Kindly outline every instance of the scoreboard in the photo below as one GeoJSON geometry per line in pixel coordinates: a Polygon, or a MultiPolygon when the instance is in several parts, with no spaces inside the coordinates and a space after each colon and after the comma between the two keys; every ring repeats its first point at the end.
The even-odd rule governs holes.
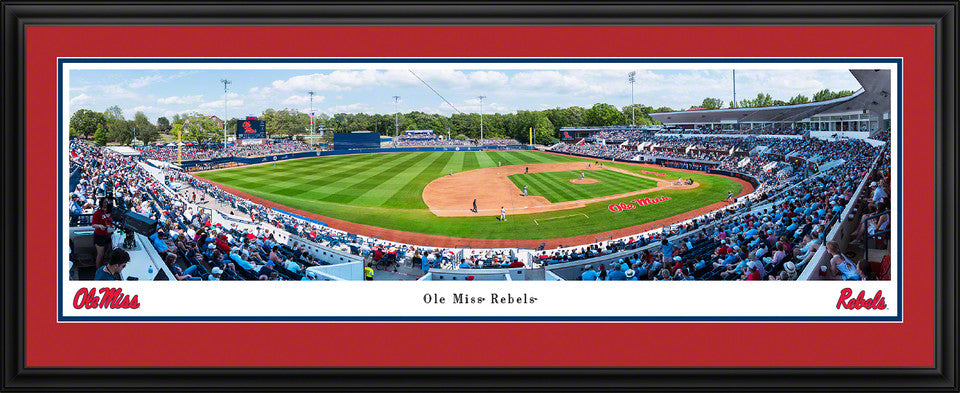
{"type": "Polygon", "coordinates": [[[237,122],[236,138],[239,140],[242,139],[262,139],[266,138],[265,125],[265,121],[261,120],[241,120],[237,122]]]}

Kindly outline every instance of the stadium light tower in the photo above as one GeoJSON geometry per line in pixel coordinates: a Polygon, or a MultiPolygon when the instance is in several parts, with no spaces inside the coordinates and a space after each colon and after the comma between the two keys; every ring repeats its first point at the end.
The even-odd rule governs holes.
{"type": "Polygon", "coordinates": [[[478,97],[480,101],[480,141],[482,145],[483,135],[483,99],[487,97],[481,95],[478,97]]]}
{"type": "Polygon", "coordinates": [[[228,85],[232,83],[230,80],[225,79],[221,79],[220,82],[224,84],[224,109],[223,130],[224,134],[223,141],[223,150],[226,151],[227,137],[226,123],[227,121],[227,97],[228,85]]]}
{"type": "Polygon", "coordinates": [[[313,101],[314,91],[309,91],[308,93],[310,97],[310,114],[309,112],[310,118],[310,145],[312,149],[314,142],[314,122],[313,101]]]}
{"type": "MultiPolygon", "coordinates": [[[[737,104],[736,95],[736,72],[734,68],[732,71],[732,78],[733,98],[733,102],[731,106],[731,108],[737,108],[738,102],[737,104]]],[[[739,131],[740,130],[739,119],[740,118],[736,118],[736,121],[734,125],[735,129],[739,131]]]]}
{"type": "Polygon", "coordinates": [[[631,71],[628,75],[628,80],[631,85],[631,109],[632,121],[632,125],[635,126],[635,120],[634,87],[635,81],[636,71],[631,71]]]}
{"type": "Polygon", "coordinates": [[[399,133],[398,118],[399,111],[398,113],[398,104],[400,97],[401,96],[392,96],[395,102],[395,137],[398,137],[399,133]]]}
{"type": "Polygon", "coordinates": [[[736,74],[735,70],[736,69],[732,70],[732,80],[733,86],[732,84],[733,90],[733,103],[732,108],[736,108],[737,107],[736,94],[736,74]]]}

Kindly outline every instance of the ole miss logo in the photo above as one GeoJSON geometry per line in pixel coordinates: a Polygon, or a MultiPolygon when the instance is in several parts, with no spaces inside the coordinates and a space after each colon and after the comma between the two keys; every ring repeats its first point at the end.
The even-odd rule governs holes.
{"type": "Polygon", "coordinates": [[[99,291],[95,288],[82,288],[77,291],[74,300],[73,305],[75,309],[108,309],[137,309],[141,306],[138,301],[138,295],[133,295],[132,298],[128,295],[123,294],[122,289],[118,288],[101,288],[99,291]]]}
{"type": "Polygon", "coordinates": [[[865,298],[865,291],[861,290],[859,294],[856,298],[852,298],[853,291],[849,288],[845,288],[841,290],[841,294],[837,303],[836,308],[841,310],[841,307],[851,310],[867,309],[880,310],[886,309],[885,299],[882,294],[882,290],[878,290],[873,298],[865,298]]]}

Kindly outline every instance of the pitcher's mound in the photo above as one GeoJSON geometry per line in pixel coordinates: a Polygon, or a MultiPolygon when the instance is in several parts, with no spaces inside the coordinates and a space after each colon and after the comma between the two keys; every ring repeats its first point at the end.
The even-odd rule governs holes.
{"type": "Polygon", "coordinates": [[[596,179],[586,178],[582,179],[576,178],[575,179],[571,179],[570,182],[577,184],[591,184],[599,182],[600,181],[596,179]]]}

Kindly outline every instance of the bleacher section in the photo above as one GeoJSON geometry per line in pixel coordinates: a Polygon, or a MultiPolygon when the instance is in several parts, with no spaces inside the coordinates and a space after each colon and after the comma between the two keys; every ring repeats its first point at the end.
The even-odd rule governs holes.
{"type": "MultiPolygon", "coordinates": [[[[72,225],[85,226],[98,196],[115,195],[125,209],[158,220],[158,229],[149,239],[175,279],[217,279],[212,273],[220,270],[219,280],[320,280],[359,279],[364,264],[372,263],[382,272],[400,268],[426,280],[543,279],[577,280],[595,275],[640,280],[691,280],[796,279],[802,271],[806,278],[829,264],[823,246],[827,240],[842,239],[841,225],[850,233],[851,221],[840,219],[851,214],[864,217],[864,229],[870,220],[864,200],[870,200],[866,179],[874,179],[889,189],[889,152],[858,140],[833,141],[805,138],[788,140],[673,138],[651,137],[637,141],[644,151],[608,143],[556,144],[550,150],[593,157],[629,160],[641,154],[673,159],[693,159],[709,152],[719,170],[733,170],[756,179],[757,191],[726,208],[662,228],[622,238],[553,250],[438,248],[392,242],[348,233],[239,198],[171,167],[159,168],[145,164],[136,157],[125,157],[77,140],[71,141],[70,166],[78,178],[69,200],[72,225]],[[760,144],[770,147],[761,155],[746,155],[760,144]],[[227,211],[203,208],[208,197],[211,204],[223,205],[227,211]],[[879,173],[879,177],[863,176],[866,172],[879,173]],[[813,164],[814,172],[807,171],[807,164],[813,164]]],[[[890,201],[879,198],[880,212],[890,201]]],[[[890,245],[870,237],[872,244],[890,245]]],[[[78,266],[90,261],[77,257],[78,266]]],[[[614,130],[603,136],[618,136],[614,130]]]]}

